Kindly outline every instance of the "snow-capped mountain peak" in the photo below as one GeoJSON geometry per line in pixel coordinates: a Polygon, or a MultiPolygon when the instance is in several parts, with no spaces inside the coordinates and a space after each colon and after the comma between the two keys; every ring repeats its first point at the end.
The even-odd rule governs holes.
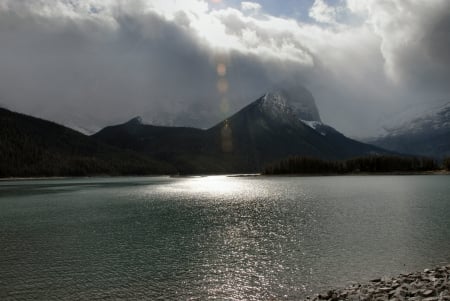
{"type": "Polygon", "coordinates": [[[300,86],[289,90],[285,89],[281,89],[268,92],[262,97],[262,103],[263,109],[271,113],[275,116],[287,115],[286,114],[295,116],[299,119],[310,121],[321,121],[314,99],[309,91],[300,86]]]}
{"type": "Polygon", "coordinates": [[[264,111],[268,113],[273,117],[277,119],[282,118],[282,119],[287,117],[285,116],[289,116],[293,115],[293,110],[288,104],[286,97],[278,92],[268,92],[262,97],[261,106],[264,111]]]}
{"type": "Polygon", "coordinates": [[[299,122],[307,126],[323,136],[327,136],[327,134],[335,133],[337,132],[333,128],[322,123],[315,107],[315,103],[312,101],[312,110],[308,110],[308,105],[311,106],[311,103],[305,105],[298,99],[292,100],[290,95],[281,90],[280,91],[270,92],[266,93],[260,100],[261,109],[273,119],[283,123],[294,124],[298,124],[299,122]]]}
{"type": "Polygon", "coordinates": [[[400,116],[384,126],[385,133],[381,136],[367,141],[381,147],[402,153],[434,157],[440,159],[450,155],[450,101],[441,102],[424,110],[423,108],[412,108],[412,110],[407,110],[400,116]]]}
{"type": "Polygon", "coordinates": [[[406,134],[418,134],[430,131],[431,130],[437,131],[450,129],[450,101],[448,101],[426,110],[419,112],[415,112],[411,110],[411,112],[405,112],[403,116],[387,124],[383,127],[386,132],[385,136],[398,136],[406,134]]]}

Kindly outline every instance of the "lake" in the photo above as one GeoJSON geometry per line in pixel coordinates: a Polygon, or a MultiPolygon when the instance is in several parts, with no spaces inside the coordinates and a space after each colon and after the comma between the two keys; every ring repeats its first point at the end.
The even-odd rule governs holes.
{"type": "Polygon", "coordinates": [[[147,177],[9,181],[0,182],[0,300],[13,300],[148,299],[155,300],[217,299],[236,300],[298,299],[331,287],[345,286],[351,281],[363,281],[386,275],[394,275],[450,262],[450,176],[348,176],[326,177],[233,177],[219,176],[192,178],[147,177]]]}

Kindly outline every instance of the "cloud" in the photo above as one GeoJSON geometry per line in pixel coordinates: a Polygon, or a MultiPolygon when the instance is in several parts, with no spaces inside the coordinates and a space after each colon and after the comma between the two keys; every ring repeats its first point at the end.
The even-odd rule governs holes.
{"type": "Polygon", "coordinates": [[[308,13],[319,23],[311,23],[284,17],[276,17],[265,11],[255,2],[241,2],[240,9],[216,5],[204,0],[134,0],[130,1],[90,0],[81,1],[47,0],[26,1],[0,0],[0,103],[19,111],[47,118],[79,128],[96,129],[140,114],[149,122],[207,127],[249,103],[280,82],[302,83],[314,93],[324,121],[351,135],[370,135],[379,126],[378,121],[388,112],[422,100],[431,100],[449,96],[449,3],[444,0],[417,1],[413,0],[397,1],[347,0],[334,6],[316,0],[308,13]]]}
{"type": "Polygon", "coordinates": [[[394,82],[406,82],[410,81],[414,84],[421,84],[416,81],[426,81],[427,77],[431,76],[433,81],[440,81],[439,77],[447,81],[450,75],[449,67],[448,55],[450,48],[449,33],[450,25],[450,2],[446,1],[435,0],[424,2],[410,0],[402,1],[362,1],[349,0],[349,8],[356,13],[365,14],[367,22],[381,39],[380,49],[384,57],[386,73],[394,82]]]}
{"type": "Polygon", "coordinates": [[[332,24],[336,24],[337,22],[337,17],[339,9],[336,7],[331,6],[327,4],[324,0],[315,0],[313,4],[313,5],[309,11],[309,15],[310,17],[318,22],[332,24]]]}
{"type": "Polygon", "coordinates": [[[258,11],[262,8],[260,4],[255,2],[252,2],[244,1],[242,2],[241,3],[241,9],[244,11],[258,11]]]}

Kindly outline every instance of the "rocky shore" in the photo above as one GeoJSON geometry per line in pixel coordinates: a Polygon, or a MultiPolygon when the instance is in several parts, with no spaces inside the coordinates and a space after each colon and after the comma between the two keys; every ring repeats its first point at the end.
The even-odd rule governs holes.
{"type": "Polygon", "coordinates": [[[336,289],[307,298],[306,300],[329,300],[333,301],[344,300],[360,301],[365,300],[395,301],[410,300],[437,301],[450,301],[450,265],[434,268],[432,269],[426,269],[422,272],[418,272],[406,274],[401,274],[396,277],[385,277],[371,280],[370,282],[363,284],[355,283],[344,289],[336,289]]]}

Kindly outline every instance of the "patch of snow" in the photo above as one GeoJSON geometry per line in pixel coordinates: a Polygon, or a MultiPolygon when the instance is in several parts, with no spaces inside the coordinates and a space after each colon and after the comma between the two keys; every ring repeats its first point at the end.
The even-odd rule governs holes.
{"type": "Polygon", "coordinates": [[[450,129],[450,102],[446,101],[427,109],[421,108],[412,108],[399,114],[392,120],[383,126],[385,132],[379,136],[381,137],[391,137],[406,134],[413,134],[422,133],[431,130],[441,130],[450,129]]]}
{"type": "Polygon", "coordinates": [[[263,106],[264,106],[269,109],[272,109],[285,112],[286,111],[288,111],[289,107],[287,103],[287,99],[283,97],[282,93],[276,92],[268,92],[270,93],[266,93],[263,97],[263,106]]]}
{"type": "Polygon", "coordinates": [[[143,124],[143,118],[141,116],[137,116],[135,119],[136,122],[140,124],[143,124]]]}
{"type": "Polygon", "coordinates": [[[57,123],[74,130],[88,136],[95,134],[97,132],[103,128],[101,127],[96,125],[90,124],[85,124],[82,126],[81,126],[77,123],[76,123],[71,120],[67,120],[62,122],[57,122],[57,123]]]}
{"type": "Polygon", "coordinates": [[[266,93],[263,97],[262,104],[266,112],[270,112],[274,117],[280,117],[284,115],[288,114],[299,119],[320,121],[320,117],[317,111],[314,100],[311,95],[294,95],[283,90],[271,92],[266,93]]]}
{"type": "Polygon", "coordinates": [[[322,122],[318,121],[312,121],[304,120],[300,119],[304,124],[316,131],[323,136],[326,136],[326,132],[324,130],[325,126],[322,122]]]}
{"type": "Polygon", "coordinates": [[[317,121],[311,121],[303,120],[301,119],[302,122],[311,128],[315,130],[321,126],[323,126],[323,124],[321,122],[317,121]]]}
{"type": "Polygon", "coordinates": [[[262,99],[262,109],[269,114],[275,119],[282,121],[287,121],[286,119],[293,117],[293,112],[292,108],[288,105],[287,100],[281,93],[277,92],[269,92],[264,95],[262,99]]]}
{"type": "Polygon", "coordinates": [[[72,123],[63,123],[64,127],[65,126],[81,133],[89,136],[94,134],[100,130],[101,130],[101,127],[94,126],[90,127],[85,127],[77,126],[76,124],[72,123]]]}

